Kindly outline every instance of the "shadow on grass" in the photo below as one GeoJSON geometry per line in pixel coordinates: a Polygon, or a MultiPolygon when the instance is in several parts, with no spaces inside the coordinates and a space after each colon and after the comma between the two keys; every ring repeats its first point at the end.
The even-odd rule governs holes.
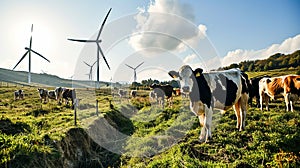
{"type": "Polygon", "coordinates": [[[0,121],[0,130],[1,132],[6,134],[9,135],[13,135],[26,132],[31,132],[31,129],[29,125],[24,123],[20,122],[13,123],[10,119],[6,118],[1,118],[0,121]]]}
{"type": "Polygon", "coordinates": [[[40,109],[36,109],[34,110],[27,113],[26,112],[26,116],[30,115],[34,115],[32,116],[36,117],[47,114],[51,111],[48,110],[40,109]]]}

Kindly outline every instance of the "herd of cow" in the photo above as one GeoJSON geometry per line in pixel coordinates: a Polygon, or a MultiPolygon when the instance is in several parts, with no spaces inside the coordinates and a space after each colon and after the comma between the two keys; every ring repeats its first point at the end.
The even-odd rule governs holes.
{"type": "MultiPolygon", "coordinates": [[[[252,106],[252,100],[255,96],[257,105],[262,111],[264,102],[268,111],[269,109],[268,104],[270,99],[275,99],[279,97],[283,97],[285,101],[287,111],[294,111],[293,105],[300,95],[300,75],[289,75],[277,77],[263,76],[252,78],[249,80],[247,75],[238,69],[233,69],[221,71],[214,71],[204,74],[202,69],[198,68],[194,70],[188,65],[184,65],[177,71],[171,71],[168,73],[172,78],[179,79],[180,83],[180,92],[184,95],[188,95],[190,102],[190,110],[198,116],[202,128],[199,138],[201,142],[208,141],[211,137],[212,114],[215,109],[225,111],[232,107],[236,113],[237,123],[236,127],[241,131],[245,129],[245,120],[249,102],[252,106]]],[[[38,89],[41,101],[47,102],[47,99],[54,99],[61,103],[63,98],[68,104],[68,101],[71,100],[73,106],[76,99],[75,89],[70,89],[59,87],[54,90],[38,89]]],[[[178,94],[179,90],[174,89],[171,85],[164,85],[154,84],[150,86],[152,89],[149,94],[150,100],[155,101],[163,106],[166,97],[170,107],[172,104],[172,94],[178,94]]],[[[24,96],[22,89],[14,92],[15,99],[22,99],[24,96]]],[[[127,94],[127,90],[119,89],[117,94],[122,98],[127,94]]],[[[137,97],[137,90],[132,90],[129,94],[133,97],[137,97]]]]}
{"type": "MultiPolygon", "coordinates": [[[[73,106],[76,100],[76,94],[75,89],[71,89],[62,87],[58,87],[54,90],[49,90],[41,88],[39,88],[37,89],[40,99],[42,103],[47,103],[49,99],[51,99],[56,100],[60,105],[65,99],[65,103],[68,104],[69,104],[70,99],[71,101],[73,106]]],[[[24,91],[22,90],[18,90],[14,92],[14,100],[21,99],[25,98],[24,97],[24,91]]]]}

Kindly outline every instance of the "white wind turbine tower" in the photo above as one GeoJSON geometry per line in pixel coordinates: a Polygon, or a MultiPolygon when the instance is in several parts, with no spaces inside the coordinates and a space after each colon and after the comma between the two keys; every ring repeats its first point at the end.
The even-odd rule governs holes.
{"type": "Polygon", "coordinates": [[[99,53],[101,54],[109,70],[110,70],[110,67],[108,63],[100,46],[99,43],[103,42],[101,41],[103,40],[99,39],[101,33],[103,29],[105,23],[107,19],[110,12],[111,12],[112,8],[110,8],[101,26],[96,39],[94,40],[87,40],[73,39],[69,39],[67,40],[79,42],[92,43],[96,43],[97,47],[97,89],[99,86],[99,53]]]}
{"type": "Polygon", "coordinates": [[[31,34],[29,48],[27,47],[25,47],[25,50],[27,50],[20,60],[19,61],[15,66],[13,69],[13,71],[26,56],[28,53],[29,59],[29,63],[28,78],[28,83],[31,83],[31,52],[32,52],[38,55],[50,63],[50,61],[46,58],[37,52],[32,49],[32,35],[33,29],[33,25],[32,23],[31,30],[31,34]]]}
{"type": "Polygon", "coordinates": [[[93,67],[97,61],[96,61],[91,65],[87,63],[84,61],[83,61],[86,65],[90,67],[89,74],[88,73],[89,79],[90,80],[94,79],[92,77],[92,71],[93,67]]]}
{"type": "Polygon", "coordinates": [[[144,62],[141,63],[137,66],[135,68],[127,64],[125,64],[125,65],[134,70],[134,81],[135,83],[137,79],[136,70],[137,68],[141,66],[144,62]]]}

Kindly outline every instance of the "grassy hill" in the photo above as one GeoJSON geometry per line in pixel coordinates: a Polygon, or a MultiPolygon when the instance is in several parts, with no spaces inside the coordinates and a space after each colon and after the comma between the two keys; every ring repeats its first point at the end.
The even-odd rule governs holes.
{"type": "MultiPolygon", "coordinates": [[[[109,90],[102,89],[94,91],[84,89],[81,94],[83,98],[78,108],[78,125],[74,126],[74,111],[67,105],[59,105],[54,100],[44,105],[40,101],[35,87],[29,87],[23,86],[26,95],[24,100],[13,100],[13,91],[18,88],[12,87],[0,87],[0,167],[138,167],[300,167],[300,161],[300,106],[298,101],[295,107],[295,112],[285,112],[285,105],[281,99],[270,104],[271,111],[262,111],[256,108],[250,108],[247,114],[245,131],[239,132],[235,127],[236,119],[232,109],[222,115],[215,113],[214,118],[215,127],[212,133],[213,139],[208,143],[202,144],[197,141],[201,129],[197,118],[188,109],[188,102],[180,97],[175,97],[173,107],[163,109],[152,106],[147,97],[148,91],[142,91],[138,93],[139,97],[128,100],[122,100],[112,97],[109,90]],[[111,126],[128,137],[122,141],[112,142],[111,147],[122,147],[122,154],[112,152],[101,145],[92,137],[89,131],[96,131],[98,137],[103,138],[114,133],[103,130],[103,125],[111,126]],[[95,95],[99,103],[99,116],[95,112],[95,105],[91,95],[95,95]],[[174,142],[166,135],[175,135],[180,135],[178,141],[174,142]],[[166,144],[171,144],[168,148],[162,149],[166,144]],[[108,100],[112,100],[112,108],[108,100]]],[[[273,72],[276,73],[286,73],[283,71],[273,72]]]]}
{"type": "MultiPolygon", "coordinates": [[[[76,80],[64,79],[54,75],[44,73],[40,74],[35,73],[31,73],[31,86],[46,86],[50,87],[53,86],[70,87],[68,88],[75,87],[95,87],[95,82],[89,81],[80,81],[76,80]]],[[[20,71],[14,71],[6,69],[0,68],[0,81],[18,84],[20,85],[29,86],[27,82],[28,80],[28,72],[20,71]]],[[[106,86],[108,82],[100,82],[100,86],[106,86]]]]}
{"type": "MultiPolygon", "coordinates": [[[[214,128],[212,132],[213,139],[208,143],[199,143],[198,139],[201,129],[197,117],[191,114],[187,100],[179,96],[174,98],[173,106],[163,109],[152,104],[147,97],[149,91],[139,90],[137,98],[123,99],[113,97],[111,88],[103,88],[95,90],[84,88],[95,85],[88,81],[73,81],[46,74],[32,74],[33,85],[27,87],[27,72],[18,72],[0,68],[0,81],[14,83],[14,85],[0,85],[0,167],[119,167],[256,167],[300,167],[300,105],[298,100],[295,105],[295,112],[286,112],[283,100],[273,101],[270,105],[270,111],[261,111],[256,108],[249,107],[246,119],[246,130],[240,132],[235,128],[236,118],[232,109],[221,115],[218,111],[213,115],[214,128]],[[51,101],[46,104],[40,102],[37,92],[37,87],[42,86],[51,89],[57,86],[71,87],[77,85],[77,93],[81,100],[77,109],[77,125],[74,124],[74,111],[69,105],[59,104],[55,101],[51,101]],[[25,95],[25,100],[14,100],[13,92],[19,88],[23,88],[25,95]],[[114,129],[127,137],[122,139],[110,140],[115,134],[114,129]],[[96,106],[95,99],[99,101],[99,115],[95,111],[96,106]],[[97,138],[106,141],[104,145],[98,142],[97,138]],[[117,152],[110,150],[116,148],[117,152]]],[[[300,66],[295,67],[283,67],[266,71],[252,71],[246,73],[251,77],[267,74],[271,76],[277,76],[297,73],[300,66]]],[[[275,55],[272,59],[280,59],[283,55],[275,55]]],[[[106,82],[102,82],[102,86],[106,86],[106,82]]]]}

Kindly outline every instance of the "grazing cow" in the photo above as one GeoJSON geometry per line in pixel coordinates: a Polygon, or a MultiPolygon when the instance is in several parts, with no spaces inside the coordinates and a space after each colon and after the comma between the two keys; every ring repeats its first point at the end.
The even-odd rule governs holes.
{"type": "Polygon", "coordinates": [[[76,101],[76,94],[75,89],[70,89],[66,88],[66,90],[65,88],[62,94],[62,98],[65,99],[66,104],[69,104],[69,100],[73,101],[72,102],[72,106],[74,106],[74,104],[76,101]]]}
{"type": "Polygon", "coordinates": [[[152,88],[154,93],[155,93],[156,97],[157,103],[162,105],[163,108],[164,106],[164,100],[165,96],[166,96],[168,103],[169,101],[169,106],[172,105],[172,94],[173,92],[177,93],[172,89],[174,88],[170,85],[166,85],[152,84],[150,87],[152,88]]]}
{"type": "Polygon", "coordinates": [[[150,91],[149,94],[149,99],[150,103],[154,101],[155,101],[156,97],[155,93],[153,92],[155,91],[150,91]]]}
{"type": "Polygon", "coordinates": [[[250,77],[249,93],[249,103],[252,107],[252,101],[255,96],[256,99],[256,106],[259,107],[260,101],[259,86],[259,82],[262,78],[267,77],[271,77],[267,75],[263,75],[265,76],[259,76],[251,78],[250,77]]]}
{"type": "Polygon", "coordinates": [[[207,73],[203,73],[202,69],[198,68],[194,70],[188,65],[183,65],[179,70],[179,72],[174,71],[170,71],[169,74],[171,77],[180,79],[181,91],[189,94],[191,111],[197,115],[202,126],[201,132],[199,138],[201,142],[207,142],[210,137],[211,139],[211,130],[213,109],[227,110],[233,106],[237,119],[237,127],[241,132],[245,127],[245,120],[247,109],[248,93],[248,89],[246,75],[238,69],[232,69],[224,71],[219,71],[207,73]]]}
{"type": "Polygon", "coordinates": [[[134,99],[137,95],[137,90],[131,90],[130,96],[131,95],[134,99]]]}
{"type": "Polygon", "coordinates": [[[284,97],[286,105],[286,111],[293,111],[293,101],[300,96],[300,75],[285,75],[287,76],[282,76],[269,78],[267,77],[263,78],[259,81],[259,85],[260,101],[261,110],[263,110],[263,101],[265,101],[266,105],[266,110],[269,110],[268,104],[269,102],[269,98],[274,99],[280,97],[284,97]]]}
{"type": "Polygon", "coordinates": [[[48,97],[49,99],[53,99],[56,100],[56,94],[55,90],[52,90],[48,91],[48,97]]]}
{"type": "Polygon", "coordinates": [[[24,98],[24,94],[23,90],[18,90],[14,92],[14,100],[19,99],[23,99],[24,98]]]}
{"type": "Polygon", "coordinates": [[[119,97],[122,99],[124,97],[125,98],[127,94],[127,91],[122,89],[119,89],[118,92],[119,97]]]}
{"type": "Polygon", "coordinates": [[[39,88],[38,89],[38,90],[41,102],[46,103],[47,103],[48,95],[48,90],[47,89],[39,88]]]}
{"type": "Polygon", "coordinates": [[[57,87],[55,90],[56,99],[59,105],[60,104],[62,103],[63,95],[64,90],[66,90],[66,88],[61,87],[57,87]]]}

